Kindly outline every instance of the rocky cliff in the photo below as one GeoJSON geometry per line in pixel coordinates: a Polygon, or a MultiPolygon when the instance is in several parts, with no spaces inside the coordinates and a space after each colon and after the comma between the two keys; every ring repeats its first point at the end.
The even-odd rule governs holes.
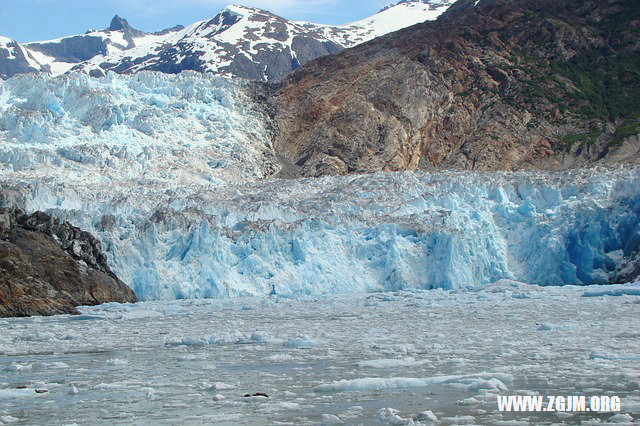
{"type": "Polygon", "coordinates": [[[22,44],[10,39],[0,36],[0,79],[6,79],[18,74],[29,73],[34,73],[43,71],[42,67],[33,57],[31,53],[22,44]]]}
{"type": "Polygon", "coordinates": [[[47,214],[40,212],[28,215],[16,208],[1,208],[0,213],[0,317],[63,314],[77,314],[76,306],[115,302],[127,303],[137,301],[133,291],[118,279],[109,267],[99,241],[89,234],[65,222],[61,223],[47,214]]]}
{"type": "Polygon", "coordinates": [[[599,163],[640,161],[640,3],[634,0],[479,0],[460,0],[435,22],[427,22],[388,35],[336,55],[315,60],[291,75],[276,91],[270,106],[275,123],[274,144],[284,166],[282,176],[314,176],[365,172],[431,169],[512,170],[526,168],[559,169],[599,163]]]}

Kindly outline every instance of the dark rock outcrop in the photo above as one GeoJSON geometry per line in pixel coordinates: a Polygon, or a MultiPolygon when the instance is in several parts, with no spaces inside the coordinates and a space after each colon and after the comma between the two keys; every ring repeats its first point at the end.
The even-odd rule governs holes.
{"type": "Polygon", "coordinates": [[[83,305],[93,305],[110,302],[131,303],[136,302],[136,296],[128,286],[119,280],[109,267],[99,241],[90,234],[65,222],[61,222],[45,213],[39,212],[29,215],[16,208],[0,208],[0,317],[66,314],[77,314],[75,307],[83,305]]]}
{"type": "Polygon", "coordinates": [[[38,68],[34,67],[37,63],[33,57],[26,57],[31,55],[28,50],[24,48],[21,44],[13,40],[2,38],[0,36],[0,79],[7,79],[18,74],[40,72],[41,70],[38,64],[38,68]]]}
{"type": "Polygon", "coordinates": [[[277,90],[269,109],[276,111],[274,145],[290,177],[424,169],[515,170],[525,168],[562,169],[599,163],[640,162],[640,3],[635,0],[460,0],[436,21],[419,24],[337,54],[313,61],[290,75],[277,90]]]}
{"type": "Polygon", "coordinates": [[[108,50],[108,46],[105,40],[100,37],[89,35],[79,35],[70,37],[54,42],[30,43],[28,47],[34,51],[40,52],[61,62],[74,63],[85,61],[90,59],[98,55],[105,55],[108,50]]]}

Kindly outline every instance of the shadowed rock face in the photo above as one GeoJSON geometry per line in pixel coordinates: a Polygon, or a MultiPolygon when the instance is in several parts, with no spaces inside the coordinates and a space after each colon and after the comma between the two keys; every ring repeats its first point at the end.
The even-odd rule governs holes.
{"type": "Polygon", "coordinates": [[[118,279],[108,266],[106,257],[102,251],[100,242],[88,233],[65,222],[61,223],[45,213],[38,212],[28,216],[18,209],[2,208],[0,212],[0,317],[66,314],[78,314],[75,306],[92,305],[110,302],[131,303],[136,302],[136,297],[132,290],[118,279]]]}
{"type": "Polygon", "coordinates": [[[73,63],[85,61],[90,59],[97,55],[103,55],[107,53],[108,47],[106,42],[102,38],[88,35],[78,35],[80,36],[69,37],[56,42],[44,43],[33,43],[29,45],[29,49],[40,52],[48,56],[53,57],[60,61],[65,62],[73,63]]]}
{"type": "Polygon", "coordinates": [[[344,52],[310,62],[287,78],[277,90],[270,107],[275,115],[274,144],[289,175],[315,176],[366,172],[435,169],[512,170],[526,168],[561,169],[603,162],[640,162],[640,20],[639,4],[634,0],[538,0],[460,0],[435,22],[428,22],[390,34],[344,52]]]}
{"type": "Polygon", "coordinates": [[[20,44],[13,40],[5,39],[4,43],[0,39],[0,79],[6,79],[18,74],[37,72],[41,71],[32,66],[25,54],[29,54],[20,44]]]}

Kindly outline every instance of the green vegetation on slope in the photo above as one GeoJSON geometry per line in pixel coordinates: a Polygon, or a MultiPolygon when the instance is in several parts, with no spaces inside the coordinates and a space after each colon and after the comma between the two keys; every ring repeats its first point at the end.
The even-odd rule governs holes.
{"type": "Polygon", "coordinates": [[[568,61],[550,65],[553,71],[570,79],[578,90],[572,97],[582,105],[578,112],[589,118],[614,121],[619,118],[630,118],[640,113],[640,54],[632,52],[609,54],[602,51],[592,50],[577,55],[568,61]]]}

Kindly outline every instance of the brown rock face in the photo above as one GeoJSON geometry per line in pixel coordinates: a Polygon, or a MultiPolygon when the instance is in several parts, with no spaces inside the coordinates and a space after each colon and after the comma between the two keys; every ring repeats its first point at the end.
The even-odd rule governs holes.
{"type": "Polygon", "coordinates": [[[39,212],[28,216],[18,209],[0,209],[0,317],[66,314],[77,314],[76,306],[85,305],[93,305],[110,302],[131,303],[136,302],[136,297],[132,290],[118,279],[109,267],[99,241],[86,232],[65,222],[61,223],[44,213],[39,212]]]}
{"type": "Polygon", "coordinates": [[[317,59],[294,73],[277,90],[270,103],[274,118],[274,144],[284,166],[285,177],[294,175],[315,176],[332,174],[429,169],[512,170],[524,168],[562,169],[602,162],[640,162],[640,8],[637,0],[479,0],[461,0],[438,20],[410,27],[333,56],[317,59]]]}

